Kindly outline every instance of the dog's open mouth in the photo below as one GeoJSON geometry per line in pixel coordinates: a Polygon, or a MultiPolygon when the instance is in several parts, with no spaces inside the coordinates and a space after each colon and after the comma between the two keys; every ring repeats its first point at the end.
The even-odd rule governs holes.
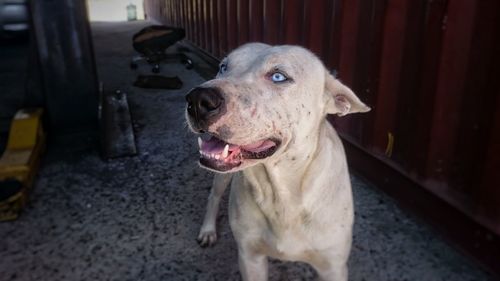
{"type": "Polygon", "coordinates": [[[240,166],[245,159],[264,159],[275,153],[280,143],[280,142],[274,139],[268,139],[259,141],[245,145],[230,144],[212,135],[203,138],[199,137],[198,142],[200,150],[200,164],[208,168],[223,172],[233,169],[240,166]]]}

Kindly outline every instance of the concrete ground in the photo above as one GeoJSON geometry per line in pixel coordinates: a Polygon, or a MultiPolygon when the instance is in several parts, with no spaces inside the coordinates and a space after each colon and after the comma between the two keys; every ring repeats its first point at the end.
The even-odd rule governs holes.
{"type": "MultiPolygon", "coordinates": [[[[184,94],[193,86],[204,81],[196,73],[176,64],[164,65],[161,73],[168,76],[178,75],[186,85],[180,90],[147,90],[131,87],[137,73],[149,73],[150,67],[142,66],[136,71],[128,69],[129,59],[134,53],[131,47],[131,35],[147,23],[141,22],[129,23],[93,23],[94,41],[100,77],[107,89],[120,89],[128,94],[139,152],[138,156],[106,161],[101,160],[93,142],[87,144],[85,139],[75,139],[71,146],[50,146],[46,155],[31,197],[31,203],[19,220],[0,224],[0,280],[209,280],[240,280],[237,264],[237,254],[227,217],[227,193],[223,201],[219,221],[219,241],[213,248],[201,249],[195,240],[203,215],[212,175],[196,166],[198,154],[195,137],[187,130],[184,119],[184,94]]],[[[359,178],[352,177],[356,212],[353,247],[349,263],[349,280],[420,280],[443,280],[464,281],[493,279],[473,262],[442,241],[434,232],[414,218],[401,211],[393,201],[359,178]]],[[[316,275],[309,266],[299,263],[289,263],[272,260],[270,264],[270,280],[316,280],[316,275]]]]}

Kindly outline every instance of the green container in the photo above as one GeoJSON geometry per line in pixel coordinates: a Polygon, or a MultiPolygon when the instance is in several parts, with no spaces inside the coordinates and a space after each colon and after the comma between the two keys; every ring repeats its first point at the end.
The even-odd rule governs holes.
{"type": "Polygon", "coordinates": [[[126,7],[127,11],[127,20],[129,21],[133,21],[137,20],[137,10],[136,5],[135,5],[131,3],[126,7]]]}

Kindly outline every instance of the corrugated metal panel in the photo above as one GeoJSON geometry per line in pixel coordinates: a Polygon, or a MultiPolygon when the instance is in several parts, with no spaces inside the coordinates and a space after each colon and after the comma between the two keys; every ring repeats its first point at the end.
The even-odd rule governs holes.
{"type": "Polygon", "coordinates": [[[500,235],[500,174],[496,171],[499,167],[500,143],[499,115],[500,91],[496,81],[500,71],[500,23],[500,1],[441,0],[425,1],[401,0],[236,0],[146,0],[147,10],[151,17],[169,24],[183,25],[187,30],[189,40],[220,58],[236,46],[249,41],[261,41],[272,44],[300,44],[312,50],[332,69],[338,69],[340,78],[374,109],[370,114],[335,118],[333,122],[344,138],[386,163],[424,189],[445,201],[497,235],[500,235]],[[172,8],[164,3],[176,3],[172,8]]]}

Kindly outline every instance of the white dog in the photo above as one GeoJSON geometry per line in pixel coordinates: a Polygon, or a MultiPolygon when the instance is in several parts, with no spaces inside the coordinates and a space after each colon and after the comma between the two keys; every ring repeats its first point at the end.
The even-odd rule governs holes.
{"type": "Polygon", "coordinates": [[[192,90],[186,97],[188,103],[186,117],[192,130],[198,133],[207,133],[210,137],[203,139],[199,138],[201,166],[219,173],[230,173],[216,175],[210,196],[206,216],[198,238],[201,245],[210,245],[216,241],[215,221],[220,198],[227,186],[232,182],[229,204],[229,221],[238,246],[239,265],[243,280],[267,280],[267,256],[285,260],[306,262],[314,267],[322,280],[348,280],[347,262],[352,241],[353,208],[351,186],[343,146],[336,132],[325,118],[327,114],[336,114],[340,116],[356,112],[366,112],[371,109],[360,101],[354,93],[331,75],[317,57],[307,50],[297,46],[271,46],[259,43],[250,43],[237,48],[222,61],[217,77],[192,90]]]}

